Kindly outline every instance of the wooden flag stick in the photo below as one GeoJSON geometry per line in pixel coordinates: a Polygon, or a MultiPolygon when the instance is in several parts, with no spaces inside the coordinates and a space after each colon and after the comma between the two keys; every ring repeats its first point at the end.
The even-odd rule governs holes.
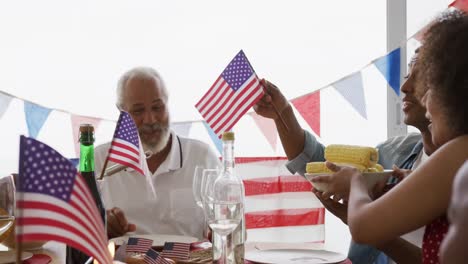
{"type": "MultiPolygon", "coordinates": [[[[289,131],[289,127],[287,125],[285,121],[275,104],[274,104],[272,100],[270,104],[273,106],[273,107],[276,113],[280,119],[284,127],[287,132],[289,131]]],[[[263,89],[265,93],[270,95],[267,90],[265,86],[262,85],[263,89]]],[[[267,80],[263,79],[266,84],[270,83],[267,80]]]]}
{"type": "Polygon", "coordinates": [[[107,155],[105,162],[103,166],[99,177],[98,180],[102,180],[104,176],[105,171],[108,163],[108,157],[107,155]]]}

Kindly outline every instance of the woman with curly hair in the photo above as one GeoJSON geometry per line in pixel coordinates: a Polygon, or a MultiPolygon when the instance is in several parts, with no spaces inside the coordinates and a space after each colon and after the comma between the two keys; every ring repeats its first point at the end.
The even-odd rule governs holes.
{"type": "Polygon", "coordinates": [[[348,197],[348,223],[353,239],[359,243],[375,245],[389,255],[398,263],[439,263],[438,256],[440,244],[448,230],[447,211],[450,202],[452,182],[457,171],[468,158],[468,86],[468,15],[456,11],[443,14],[428,30],[424,44],[420,49],[417,64],[417,78],[421,80],[416,88],[420,98],[427,110],[426,115],[431,122],[429,126],[434,144],[439,147],[424,164],[419,167],[400,183],[374,202],[369,195],[364,178],[358,170],[347,167],[340,167],[330,163],[326,163],[335,173],[330,176],[321,176],[314,178],[314,182],[325,182],[329,184],[328,192],[339,197],[348,197]],[[422,251],[401,240],[399,236],[426,225],[423,241],[422,251]]]}

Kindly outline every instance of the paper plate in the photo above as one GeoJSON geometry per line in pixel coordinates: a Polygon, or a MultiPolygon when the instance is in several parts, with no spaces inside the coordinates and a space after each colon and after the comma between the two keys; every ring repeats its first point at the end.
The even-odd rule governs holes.
{"type": "Polygon", "coordinates": [[[173,242],[192,243],[198,241],[198,239],[194,237],[187,236],[171,235],[157,234],[147,235],[143,235],[127,234],[127,235],[111,239],[109,240],[114,242],[115,244],[119,246],[123,244],[124,242],[128,242],[128,238],[131,237],[144,238],[153,240],[153,247],[160,247],[164,246],[165,242],[173,242]]]}
{"type": "MultiPolygon", "coordinates": [[[[379,182],[388,180],[388,179],[391,175],[393,172],[393,170],[385,170],[382,172],[366,172],[362,173],[366,181],[366,183],[369,189],[372,189],[373,186],[379,182]]],[[[329,173],[305,173],[304,175],[309,182],[314,186],[314,188],[320,191],[327,191],[328,187],[328,183],[315,183],[310,180],[313,178],[319,175],[323,175],[327,176],[332,174],[329,173]]]]}
{"type": "Polygon", "coordinates": [[[245,253],[245,259],[256,263],[267,264],[322,264],[339,263],[346,260],[346,256],[341,254],[329,251],[321,250],[297,249],[272,249],[270,250],[264,250],[250,251],[245,253]]]}
{"type": "MultiPolygon", "coordinates": [[[[17,262],[16,261],[16,251],[15,251],[9,250],[11,251],[0,251],[0,264],[13,263],[17,262]]],[[[22,254],[21,259],[24,260],[31,258],[33,255],[33,253],[23,251],[22,254]]]]}

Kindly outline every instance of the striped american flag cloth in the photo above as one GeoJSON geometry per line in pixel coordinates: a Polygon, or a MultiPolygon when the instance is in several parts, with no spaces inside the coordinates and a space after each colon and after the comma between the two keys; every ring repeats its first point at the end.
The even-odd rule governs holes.
{"type": "Polygon", "coordinates": [[[144,263],[151,264],[170,264],[170,262],[163,257],[154,250],[153,249],[149,249],[146,253],[143,260],[144,260],[144,263]]]}
{"type": "Polygon", "coordinates": [[[144,238],[130,237],[128,240],[127,245],[126,252],[135,252],[144,253],[149,249],[150,249],[153,243],[153,240],[144,238]]]}
{"type": "Polygon", "coordinates": [[[108,159],[113,162],[129,167],[144,175],[144,166],[146,166],[146,159],[139,137],[137,128],[131,116],[127,112],[121,111],[116,127],[109,152],[108,159]]]}
{"type": "Polygon", "coordinates": [[[252,241],[274,242],[279,241],[287,243],[312,242],[324,242],[325,236],[325,210],[322,204],[311,191],[312,185],[303,176],[291,174],[285,166],[287,159],[282,157],[253,157],[249,158],[236,158],[236,174],[243,179],[245,190],[245,215],[247,234],[248,239],[252,241]]]}
{"type": "Polygon", "coordinates": [[[20,141],[19,174],[19,183],[17,187],[16,217],[16,240],[21,242],[32,241],[45,241],[52,240],[64,243],[81,251],[88,255],[93,257],[100,263],[112,263],[112,259],[107,248],[107,238],[102,220],[93,198],[84,179],[67,159],[47,145],[34,139],[21,136],[20,141]]]}
{"type": "Polygon", "coordinates": [[[195,106],[208,124],[219,137],[224,132],[230,130],[237,122],[263,95],[263,88],[257,76],[246,57],[242,49],[228,65],[208,91],[195,106]]]}
{"type": "Polygon", "coordinates": [[[165,244],[162,252],[161,255],[166,258],[173,258],[183,260],[189,259],[190,249],[190,244],[188,243],[174,242],[165,242],[165,244]]]}

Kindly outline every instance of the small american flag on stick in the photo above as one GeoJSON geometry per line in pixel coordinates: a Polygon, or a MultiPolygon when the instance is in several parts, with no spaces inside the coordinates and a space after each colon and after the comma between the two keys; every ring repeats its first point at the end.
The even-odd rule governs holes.
{"type": "Polygon", "coordinates": [[[183,260],[189,259],[190,249],[190,244],[188,243],[170,242],[166,242],[162,251],[161,255],[166,258],[173,258],[183,260]]]}
{"type": "Polygon", "coordinates": [[[170,264],[170,262],[163,257],[154,250],[153,249],[149,249],[146,253],[144,257],[144,262],[148,264],[170,264]]]}
{"type": "Polygon", "coordinates": [[[237,122],[264,94],[262,86],[257,76],[246,57],[242,49],[228,65],[208,91],[195,106],[200,113],[212,129],[216,135],[221,136],[223,132],[230,130],[237,122]]]}
{"type": "Polygon", "coordinates": [[[144,169],[146,158],[139,139],[138,132],[137,128],[131,116],[127,112],[121,111],[116,127],[111,145],[109,152],[108,160],[120,164],[124,165],[133,169],[144,175],[144,169]]]}
{"type": "Polygon", "coordinates": [[[52,240],[64,243],[94,257],[100,263],[112,263],[112,259],[107,248],[107,239],[103,223],[93,198],[83,178],[68,160],[46,144],[31,138],[21,136],[20,141],[19,176],[19,183],[17,187],[17,220],[16,237],[18,242],[52,240]]]}
{"type": "Polygon", "coordinates": [[[149,249],[151,248],[153,241],[154,240],[143,238],[130,237],[128,240],[126,251],[129,252],[137,252],[144,253],[149,249]]]}

